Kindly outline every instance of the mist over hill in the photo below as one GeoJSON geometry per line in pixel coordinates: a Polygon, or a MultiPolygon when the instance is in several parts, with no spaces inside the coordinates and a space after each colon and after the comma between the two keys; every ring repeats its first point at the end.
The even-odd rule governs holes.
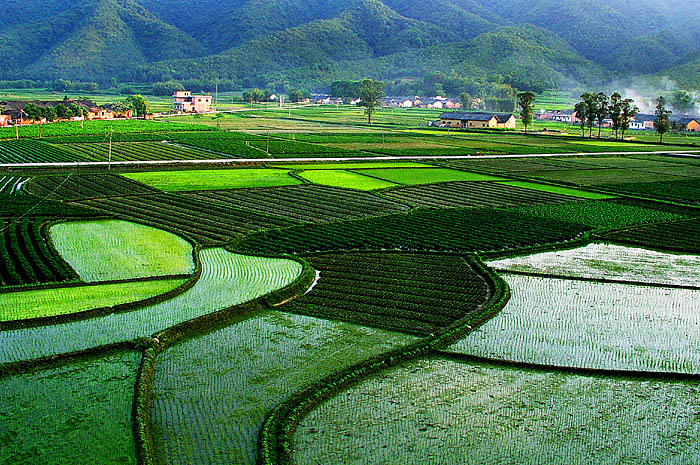
{"type": "Polygon", "coordinates": [[[324,88],[334,79],[356,79],[368,76],[379,79],[410,82],[441,73],[477,82],[487,81],[520,89],[602,85],[613,80],[643,75],[666,77],[688,88],[700,88],[697,51],[700,47],[700,14],[690,1],[652,0],[433,0],[241,0],[224,3],[217,0],[9,0],[0,12],[0,79],[65,79],[102,82],[151,82],[172,80],[228,80],[242,86],[255,86],[324,88]]]}

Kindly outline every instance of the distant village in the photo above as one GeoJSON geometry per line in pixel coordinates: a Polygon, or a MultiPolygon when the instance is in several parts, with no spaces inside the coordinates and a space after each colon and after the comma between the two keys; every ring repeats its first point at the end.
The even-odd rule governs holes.
{"type": "MultiPolygon", "coordinates": [[[[99,105],[88,99],[78,99],[74,100],[67,98],[57,101],[0,101],[0,127],[20,125],[41,124],[58,121],[131,119],[134,111],[120,103],[99,105]]],[[[438,120],[428,122],[429,126],[460,129],[493,128],[517,129],[517,116],[512,113],[500,113],[484,111],[480,99],[474,99],[467,110],[459,100],[440,96],[432,97],[416,97],[386,97],[381,100],[383,108],[410,108],[452,110],[441,114],[438,120]]],[[[173,114],[199,114],[212,112],[213,95],[198,95],[185,90],[173,93],[173,114]]],[[[536,119],[574,125],[581,123],[574,110],[559,110],[553,111],[541,110],[533,115],[536,119]]],[[[700,117],[680,115],[672,115],[670,119],[674,129],[691,132],[700,132],[700,117]]],[[[324,105],[357,105],[360,101],[319,95],[314,95],[299,102],[302,103],[324,105]]],[[[629,130],[654,130],[655,114],[637,114],[630,122],[629,130]]],[[[269,100],[280,104],[284,98],[272,94],[269,100]]],[[[609,128],[613,126],[610,118],[603,120],[602,128],[609,128]]]]}

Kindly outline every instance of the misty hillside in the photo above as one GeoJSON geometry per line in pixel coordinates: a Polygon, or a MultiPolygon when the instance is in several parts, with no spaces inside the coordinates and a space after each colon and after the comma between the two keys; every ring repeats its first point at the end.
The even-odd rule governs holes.
{"type": "Polygon", "coordinates": [[[335,79],[369,76],[382,79],[420,79],[432,72],[484,75],[498,73],[506,84],[525,89],[533,80],[557,87],[575,83],[594,84],[607,79],[647,74],[667,75],[689,87],[700,87],[697,50],[700,46],[700,15],[689,2],[665,0],[430,0],[245,0],[223,3],[217,0],[9,0],[0,12],[0,79],[67,79],[106,82],[113,77],[121,81],[150,82],[174,79],[228,79],[246,86],[283,82],[292,85],[322,86],[335,79]]]}

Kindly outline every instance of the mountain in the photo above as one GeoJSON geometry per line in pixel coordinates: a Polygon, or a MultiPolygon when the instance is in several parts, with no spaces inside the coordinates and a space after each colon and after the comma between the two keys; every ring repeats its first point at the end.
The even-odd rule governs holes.
{"type": "Polygon", "coordinates": [[[123,82],[227,79],[244,86],[302,86],[322,88],[335,79],[370,77],[383,79],[420,80],[435,73],[456,74],[473,82],[487,80],[523,89],[535,86],[591,86],[622,77],[665,74],[689,87],[700,88],[696,52],[700,46],[700,14],[690,0],[346,0],[240,0],[229,2],[210,0],[7,0],[0,12],[0,79],[66,79],[105,82],[115,78],[123,82]]]}

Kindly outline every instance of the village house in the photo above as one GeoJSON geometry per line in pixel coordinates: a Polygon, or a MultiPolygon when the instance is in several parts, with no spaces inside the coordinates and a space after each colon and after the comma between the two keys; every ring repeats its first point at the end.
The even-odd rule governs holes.
{"type": "Polygon", "coordinates": [[[671,118],[673,126],[679,130],[683,131],[692,132],[700,132],[700,118],[692,117],[682,117],[677,119],[671,118]]]}
{"type": "Polygon", "coordinates": [[[9,125],[11,121],[11,119],[10,115],[0,115],[0,127],[5,127],[9,125]]]}
{"type": "MultiPolygon", "coordinates": [[[[133,112],[129,109],[121,111],[116,114],[110,105],[97,106],[92,100],[84,99],[71,100],[67,98],[59,101],[6,101],[0,102],[0,107],[4,108],[2,117],[0,120],[0,125],[15,124],[32,124],[36,122],[31,120],[24,110],[25,106],[30,103],[40,108],[54,108],[61,105],[67,108],[73,105],[75,105],[86,110],[86,119],[91,120],[104,120],[113,119],[116,117],[131,118],[133,112]]],[[[84,118],[74,115],[65,119],[76,120],[80,120],[84,118]]],[[[45,123],[46,119],[42,119],[39,123],[45,123]]]]}
{"type": "Polygon", "coordinates": [[[461,128],[502,128],[515,129],[517,126],[517,118],[511,113],[461,112],[447,112],[440,115],[440,127],[461,128]]]}
{"type": "Polygon", "coordinates": [[[205,113],[211,111],[212,97],[211,95],[192,95],[192,91],[176,91],[173,96],[173,103],[174,111],[180,113],[205,113]]]}

